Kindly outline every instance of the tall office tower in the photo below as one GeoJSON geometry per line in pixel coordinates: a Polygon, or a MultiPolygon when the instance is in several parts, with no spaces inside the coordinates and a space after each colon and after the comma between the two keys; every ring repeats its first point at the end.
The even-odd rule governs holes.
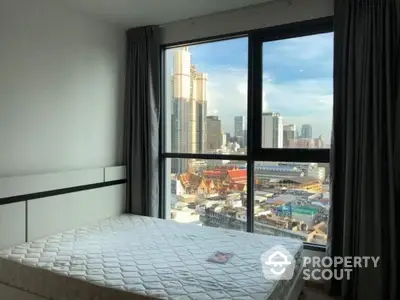
{"type": "Polygon", "coordinates": [[[197,93],[196,72],[197,74],[195,66],[191,64],[190,67],[190,110],[189,115],[190,113],[189,122],[189,129],[190,151],[192,153],[196,153],[197,151],[197,143],[198,145],[197,136],[197,106],[195,98],[197,93]]]}
{"type": "Polygon", "coordinates": [[[222,141],[221,126],[221,122],[218,118],[218,116],[207,116],[207,150],[215,150],[220,149],[221,145],[223,144],[222,141]]]}
{"type": "Polygon", "coordinates": [[[200,153],[204,153],[206,149],[207,139],[207,82],[208,78],[206,73],[196,72],[195,82],[195,86],[196,86],[194,99],[196,103],[196,141],[197,145],[196,152],[200,153]]]}
{"type": "Polygon", "coordinates": [[[303,124],[301,128],[301,138],[304,138],[308,139],[312,138],[312,126],[309,124],[303,124]]]}
{"type": "Polygon", "coordinates": [[[222,132],[221,133],[221,146],[226,146],[227,144],[227,134],[222,132]]]}
{"type": "MultiPolygon", "coordinates": [[[[171,141],[171,152],[184,153],[192,152],[193,144],[191,132],[192,125],[192,113],[193,107],[191,101],[191,56],[187,46],[183,49],[175,52],[174,55],[172,81],[173,87],[172,92],[171,141]]],[[[188,161],[185,159],[173,159],[171,165],[172,173],[184,173],[188,168],[188,161]]]]}
{"type": "Polygon", "coordinates": [[[315,148],[314,140],[309,138],[298,138],[297,140],[293,141],[289,141],[289,148],[315,148]]]}
{"type": "Polygon", "coordinates": [[[233,138],[231,134],[231,133],[228,132],[224,134],[226,134],[226,139],[227,145],[230,141],[231,143],[232,138],[233,138]]]}
{"type": "Polygon", "coordinates": [[[282,118],[279,113],[272,112],[262,113],[262,148],[283,148],[283,123],[282,118]]]}
{"type": "Polygon", "coordinates": [[[247,130],[244,130],[243,144],[242,147],[245,147],[243,148],[247,147],[247,130]]]}
{"type": "Polygon", "coordinates": [[[314,139],[314,144],[315,148],[320,148],[318,149],[324,148],[324,142],[322,136],[318,136],[320,137],[314,139]]]}
{"type": "MultiPolygon", "coordinates": [[[[171,121],[171,148],[172,152],[181,153],[193,153],[204,152],[206,143],[206,119],[207,101],[206,97],[207,81],[207,75],[204,73],[197,72],[195,66],[191,64],[191,55],[187,46],[182,49],[175,52],[174,57],[172,81],[173,87],[171,121]]],[[[182,173],[188,170],[188,159],[174,159],[171,166],[173,173],[182,173]]]]}
{"type": "Polygon", "coordinates": [[[245,132],[247,128],[247,118],[244,116],[235,116],[234,119],[234,136],[238,138],[239,142],[241,139],[242,141],[244,140],[245,132]]]}
{"type": "Polygon", "coordinates": [[[296,125],[292,124],[288,125],[283,126],[283,147],[285,148],[289,148],[290,146],[290,141],[295,141],[297,137],[296,125]]]}

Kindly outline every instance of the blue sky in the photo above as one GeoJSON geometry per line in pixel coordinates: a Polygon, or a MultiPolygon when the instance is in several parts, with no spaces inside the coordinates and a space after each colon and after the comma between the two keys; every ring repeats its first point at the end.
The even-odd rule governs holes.
{"type": "MultiPolygon", "coordinates": [[[[298,128],[307,123],[313,125],[313,133],[315,137],[322,135],[326,143],[330,145],[330,137],[332,117],[333,93],[333,33],[310,36],[264,43],[263,48],[263,110],[278,112],[282,115],[284,124],[296,124],[298,128]]],[[[208,115],[219,115],[222,122],[222,129],[226,132],[233,132],[234,116],[247,114],[247,53],[248,42],[247,38],[236,39],[190,46],[189,50],[192,54],[192,62],[200,72],[208,73],[208,115]]],[[[172,63],[172,54],[175,49],[169,49],[167,53],[167,69],[172,63]]]]}

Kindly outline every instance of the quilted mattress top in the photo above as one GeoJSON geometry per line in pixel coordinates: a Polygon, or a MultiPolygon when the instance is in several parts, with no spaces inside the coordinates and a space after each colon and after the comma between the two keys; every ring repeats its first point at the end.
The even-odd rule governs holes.
{"type": "Polygon", "coordinates": [[[284,246],[294,257],[302,251],[302,242],[288,238],[261,235],[235,231],[175,223],[171,221],[132,215],[122,216],[105,220],[85,227],[67,231],[8,249],[0,250],[0,282],[53,300],[76,299],[88,300],[117,299],[142,299],[149,297],[165,299],[269,299],[278,285],[278,281],[268,281],[263,277],[260,255],[277,244],[284,246]],[[224,264],[207,261],[217,251],[230,253],[234,255],[224,264]]]}

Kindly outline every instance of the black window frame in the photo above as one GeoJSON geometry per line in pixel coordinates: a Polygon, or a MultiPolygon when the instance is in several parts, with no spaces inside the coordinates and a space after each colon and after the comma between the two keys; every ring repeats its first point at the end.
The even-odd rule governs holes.
{"type": "MultiPolygon", "coordinates": [[[[262,148],[260,131],[262,127],[262,79],[263,75],[262,58],[262,51],[263,43],[267,42],[312,35],[333,32],[334,24],[332,16],[260,29],[182,42],[162,45],[161,50],[161,70],[160,74],[161,86],[159,157],[160,218],[165,218],[166,209],[165,180],[166,182],[165,164],[166,160],[175,158],[188,159],[218,159],[247,162],[247,232],[254,232],[254,162],[271,161],[329,163],[330,157],[330,149],[306,149],[262,148]],[[229,155],[190,153],[174,153],[165,151],[165,139],[167,135],[164,124],[165,120],[165,111],[164,106],[165,100],[165,51],[169,48],[232,39],[241,37],[248,37],[248,85],[247,108],[247,153],[243,155],[229,155]]],[[[326,251],[326,246],[304,242],[304,248],[316,251],[326,251]]]]}

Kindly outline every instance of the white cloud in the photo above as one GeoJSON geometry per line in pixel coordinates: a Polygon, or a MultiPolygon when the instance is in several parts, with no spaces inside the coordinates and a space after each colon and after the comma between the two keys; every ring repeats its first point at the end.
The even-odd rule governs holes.
{"type": "MultiPolygon", "coordinates": [[[[322,135],[328,143],[331,131],[333,96],[332,77],[328,72],[332,70],[333,54],[333,33],[266,43],[264,45],[264,61],[268,62],[270,69],[277,67],[281,70],[298,70],[299,74],[311,74],[315,70],[320,74],[327,74],[330,78],[320,78],[285,81],[277,80],[276,75],[283,75],[264,72],[263,77],[263,111],[275,111],[281,113],[286,124],[296,124],[299,130],[302,124],[310,123],[313,127],[313,136],[322,135]]],[[[209,44],[199,45],[192,48],[193,58],[193,63],[197,65],[199,70],[208,73],[208,115],[218,115],[222,122],[222,130],[233,133],[234,116],[247,115],[247,69],[234,68],[226,62],[243,66],[247,58],[246,48],[247,42],[243,42],[228,41],[209,44]]],[[[166,61],[172,62],[171,50],[166,61]]]]}
{"type": "Polygon", "coordinates": [[[316,136],[322,135],[326,141],[330,138],[331,129],[333,96],[331,88],[331,80],[323,78],[314,80],[301,80],[278,84],[270,83],[263,86],[267,91],[271,111],[275,111],[281,113],[285,124],[296,124],[298,131],[302,124],[311,124],[313,128],[313,135],[316,136]]]}
{"type": "Polygon", "coordinates": [[[247,74],[241,70],[228,67],[222,68],[208,72],[208,101],[207,105],[208,109],[208,114],[213,114],[216,110],[222,122],[223,131],[233,132],[234,116],[247,115],[247,74]]]}
{"type": "MultiPolygon", "coordinates": [[[[292,57],[296,57],[297,60],[311,60],[314,62],[319,61],[323,57],[332,60],[334,55],[330,55],[333,53],[333,33],[327,33],[325,34],[313,35],[288,39],[265,43],[264,46],[264,55],[268,58],[281,58],[287,56],[292,57]]],[[[287,61],[290,63],[292,61],[287,61]]]]}
{"type": "MultiPolygon", "coordinates": [[[[278,83],[271,80],[269,76],[264,76],[263,101],[263,110],[273,111],[281,113],[286,124],[296,124],[300,130],[301,124],[312,124],[314,136],[322,135],[327,141],[331,131],[332,109],[332,78],[324,78],[309,80],[300,80],[283,83],[278,83]]],[[[208,73],[209,77],[208,94],[208,114],[218,114],[222,122],[222,127],[224,131],[233,132],[234,116],[247,115],[247,70],[242,70],[230,68],[220,68],[212,70],[208,73]]]]}

